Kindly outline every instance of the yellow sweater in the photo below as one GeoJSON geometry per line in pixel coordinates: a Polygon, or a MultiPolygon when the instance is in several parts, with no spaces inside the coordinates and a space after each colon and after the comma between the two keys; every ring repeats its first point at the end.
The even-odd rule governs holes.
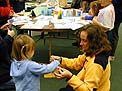
{"type": "Polygon", "coordinates": [[[87,57],[83,54],[84,55],[79,55],[78,58],[71,59],[65,58],[63,56],[61,66],[65,67],[63,68],[68,68],[78,70],[80,70],[78,74],[77,75],[73,75],[67,82],[69,86],[70,85],[75,91],[110,91],[110,79],[111,69],[110,62],[108,62],[108,57],[107,57],[103,54],[99,54],[95,56],[94,55],[91,59],[91,57],[87,57]]]}

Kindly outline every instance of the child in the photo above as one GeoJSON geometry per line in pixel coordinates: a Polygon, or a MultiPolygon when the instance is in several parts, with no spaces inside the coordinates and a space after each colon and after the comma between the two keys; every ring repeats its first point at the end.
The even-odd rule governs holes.
{"type": "Polygon", "coordinates": [[[60,63],[57,61],[56,60],[47,65],[45,64],[39,64],[33,61],[31,61],[31,59],[33,56],[34,55],[35,43],[33,39],[27,35],[20,35],[22,34],[18,35],[15,39],[13,43],[12,49],[12,53],[11,55],[13,60],[11,66],[10,73],[10,77],[11,75],[15,83],[16,91],[40,91],[40,75],[42,74],[51,72],[57,68],[57,67],[60,63]]]}
{"type": "MultiPolygon", "coordinates": [[[[99,25],[102,29],[102,31],[106,32],[107,36],[108,36],[108,40],[110,41],[112,47],[113,43],[113,34],[111,30],[114,28],[115,17],[115,13],[113,3],[112,5],[112,0],[99,0],[100,3],[102,7],[105,7],[101,9],[100,10],[97,17],[94,17],[93,20],[92,20],[94,24],[99,25]]],[[[113,57],[113,56],[111,52],[110,52],[109,56],[110,54],[109,59],[110,61],[116,58],[113,57]]]]}
{"type": "Polygon", "coordinates": [[[90,9],[88,13],[90,15],[82,16],[81,15],[81,19],[90,20],[92,20],[94,16],[97,16],[99,12],[99,11],[101,8],[101,6],[99,2],[98,1],[94,1],[90,3],[90,9]]]}
{"type": "Polygon", "coordinates": [[[112,28],[113,30],[115,18],[115,14],[114,7],[111,0],[99,0],[100,3],[102,7],[105,7],[101,9],[100,10],[98,14],[99,15],[93,18],[93,23],[97,25],[101,26],[104,32],[110,31],[112,28]]]}
{"type": "MultiPolygon", "coordinates": [[[[91,20],[95,17],[93,16],[97,16],[99,12],[99,11],[101,8],[101,4],[97,1],[92,1],[90,4],[90,9],[88,13],[89,14],[84,16],[83,14],[81,17],[82,20],[91,20]]],[[[79,46],[80,42],[79,44],[79,39],[72,43],[73,46],[75,46],[79,47],[80,45],[79,46]]],[[[79,32],[77,31],[74,33],[77,34],[79,32]]]]}

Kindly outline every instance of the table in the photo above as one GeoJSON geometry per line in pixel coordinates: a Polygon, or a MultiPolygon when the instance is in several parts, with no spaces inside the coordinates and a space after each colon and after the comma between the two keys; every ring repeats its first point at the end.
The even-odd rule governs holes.
{"type": "MultiPolygon", "coordinates": [[[[31,31],[35,31],[46,32],[66,32],[70,30],[75,30],[80,28],[84,25],[89,23],[90,22],[79,21],[79,17],[67,17],[64,19],[56,19],[52,16],[38,16],[38,17],[31,19],[27,20],[27,23],[25,20],[28,19],[26,18],[28,17],[24,18],[24,23],[26,23],[21,27],[19,28],[22,30],[30,31],[29,32],[30,37],[31,35],[31,31]]],[[[49,46],[49,56],[51,56],[52,52],[52,35],[50,35],[49,46]]],[[[21,20],[20,18],[19,20],[21,20]]],[[[16,22],[15,24],[17,24],[16,22]]]]}

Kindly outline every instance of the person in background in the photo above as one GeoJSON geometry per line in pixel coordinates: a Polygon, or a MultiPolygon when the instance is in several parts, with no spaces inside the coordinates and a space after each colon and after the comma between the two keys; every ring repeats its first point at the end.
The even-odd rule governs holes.
{"type": "Polygon", "coordinates": [[[11,9],[10,5],[7,4],[9,3],[5,0],[0,0],[0,26],[1,26],[7,23],[7,20],[13,16],[15,16],[16,15],[14,11],[11,9]]]}
{"type": "MultiPolygon", "coordinates": [[[[15,13],[19,13],[22,12],[20,11],[25,12],[25,4],[26,0],[10,0],[10,5],[13,9],[15,12],[15,13]]],[[[25,32],[19,29],[17,29],[17,35],[21,34],[25,34],[23,33],[25,32]]]]}
{"type": "Polygon", "coordinates": [[[104,32],[105,32],[109,31],[114,28],[115,14],[114,7],[111,0],[98,0],[99,3],[100,1],[100,3],[103,8],[99,10],[98,16],[94,17],[92,21],[93,21],[93,23],[100,26],[104,32]]]}
{"type": "Polygon", "coordinates": [[[71,8],[77,9],[81,8],[82,0],[73,0],[71,4],[71,8]]]}
{"type": "Polygon", "coordinates": [[[120,24],[122,23],[122,0],[112,0],[113,6],[114,4],[115,14],[115,19],[114,28],[111,30],[113,35],[113,41],[112,46],[111,57],[111,61],[114,61],[115,59],[115,53],[117,46],[119,38],[118,32],[120,24]]]}
{"type": "MultiPolygon", "coordinates": [[[[91,20],[95,17],[93,16],[97,16],[99,12],[100,9],[102,8],[100,3],[98,1],[94,1],[90,3],[90,8],[88,14],[88,15],[83,16],[85,15],[81,15],[81,20],[91,20]]],[[[74,42],[71,44],[74,46],[80,47],[80,43],[79,38],[74,42]]],[[[76,31],[75,34],[78,35],[78,31],[76,31]]]]}
{"type": "Polygon", "coordinates": [[[88,12],[90,8],[91,7],[89,7],[91,2],[96,0],[82,0],[81,6],[80,11],[81,9],[84,13],[88,13],[88,12]]]}
{"type": "MultiPolygon", "coordinates": [[[[79,9],[83,11],[83,13],[89,13],[86,15],[81,15],[81,20],[92,20],[94,16],[97,16],[99,12],[99,11],[101,8],[101,6],[99,2],[98,1],[90,0],[84,0],[81,2],[81,6],[83,7],[79,8],[79,9]],[[89,5],[89,3],[90,3],[90,4],[89,5]]],[[[71,44],[74,46],[80,47],[78,46],[80,46],[79,43],[80,42],[78,38],[76,41],[71,44]]],[[[77,36],[78,31],[76,31],[75,33],[77,36]]]]}
{"type": "MultiPolygon", "coordinates": [[[[111,42],[111,47],[113,43],[113,35],[111,30],[114,28],[115,16],[114,6],[113,5],[111,0],[100,0],[98,1],[102,4],[100,5],[104,8],[100,9],[100,10],[98,14],[98,16],[94,17],[92,21],[93,21],[94,24],[99,25],[102,29],[102,31],[106,32],[107,35],[110,42],[111,42]]],[[[111,51],[109,55],[109,60],[111,60],[111,51]]]]}
{"type": "Polygon", "coordinates": [[[10,6],[10,0],[6,0],[8,6],[10,6]]]}
{"type": "Polygon", "coordinates": [[[71,8],[79,9],[85,13],[88,13],[89,9],[89,4],[93,1],[95,0],[73,0],[71,6],[71,8]]]}
{"type": "Polygon", "coordinates": [[[10,0],[10,4],[12,8],[13,6],[13,10],[17,13],[21,12],[21,11],[25,10],[25,1],[27,0],[10,0]]]}
{"type": "Polygon", "coordinates": [[[10,31],[9,28],[11,25],[12,24],[8,23],[6,24],[1,27],[0,28],[0,91],[4,91],[6,89],[14,89],[15,87],[14,83],[10,75],[10,70],[11,60],[10,62],[11,58],[10,55],[11,53],[12,45],[14,38],[13,38],[15,34],[13,30],[10,31]],[[3,31],[7,31],[7,35],[5,37],[1,36],[1,32],[3,31]]]}
{"type": "Polygon", "coordinates": [[[89,15],[83,16],[81,16],[81,19],[86,20],[92,20],[94,16],[97,16],[99,12],[100,9],[102,8],[100,3],[98,1],[94,1],[90,3],[90,8],[88,14],[89,15]]]}
{"type": "Polygon", "coordinates": [[[111,49],[111,47],[110,43],[107,38],[107,36],[105,32],[101,31],[101,29],[99,26],[91,24],[84,26],[80,31],[80,43],[81,49],[83,53],[84,54],[80,55],[76,58],[69,58],[57,56],[52,55],[50,59],[50,61],[57,60],[60,62],[60,66],[64,68],[58,68],[58,72],[56,72],[54,73],[57,78],[60,79],[66,78],[66,81],[68,85],[66,88],[62,88],[58,91],[110,91],[110,80],[111,70],[110,61],[108,61],[108,57],[109,57],[108,53],[111,49]],[[75,75],[66,68],[74,70],[78,70],[80,72],[76,75],[75,75]]]}
{"type": "Polygon", "coordinates": [[[59,0],[47,0],[46,2],[49,8],[50,7],[59,7],[59,0]]]}
{"type": "Polygon", "coordinates": [[[10,72],[10,77],[11,75],[13,79],[15,84],[16,90],[17,91],[40,91],[40,78],[41,74],[47,73],[51,72],[56,69],[59,64],[59,61],[56,61],[56,60],[52,62],[51,63],[46,65],[47,64],[40,64],[33,61],[32,62],[32,58],[34,54],[35,46],[35,42],[30,36],[26,35],[23,34],[22,36],[21,34],[19,35],[15,38],[13,43],[11,56],[12,58],[12,62],[10,72]]]}

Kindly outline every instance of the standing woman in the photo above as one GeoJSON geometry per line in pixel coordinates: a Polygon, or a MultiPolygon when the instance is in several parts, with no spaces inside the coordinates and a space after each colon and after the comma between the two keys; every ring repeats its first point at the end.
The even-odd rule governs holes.
{"type": "Polygon", "coordinates": [[[11,66],[10,58],[11,60],[10,56],[12,48],[13,38],[14,34],[15,35],[14,31],[11,30],[11,31],[8,29],[11,25],[8,23],[6,24],[1,27],[0,28],[0,91],[4,91],[6,89],[14,89],[15,87],[15,86],[11,77],[10,76],[10,64],[11,66]],[[3,38],[3,36],[1,36],[1,31],[7,31],[7,35],[3,38]]]}

